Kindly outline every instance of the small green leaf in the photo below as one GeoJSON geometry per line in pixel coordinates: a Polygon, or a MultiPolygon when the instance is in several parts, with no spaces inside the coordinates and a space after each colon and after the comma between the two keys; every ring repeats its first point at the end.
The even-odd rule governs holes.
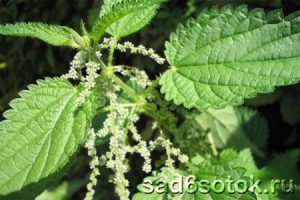
{"type": "Polygon", "coordinates": [[[300,12],[295,13],[285,18],[282,17],[281,11],[275,11],[265,14],[263,10],[259,9],[248,11],[247,6],[242,6],[235,8],[228,6],[221,9],[215,8],[203,11],[196,20],[192,19],[185,25],[180,25],[175,33],[171,35],[169,42],[166,43],[166,49],[165,53],[168,61],[171,65],[171,69],[164,73],[159,83],[162,85],[161,92],[165,94],[167,100],[173,100],[177,105],[182,104],[188,108],[196,108],[200,110],[205,110],[210,107],[217,108],[223,108],[227,105],[238,105],[242,104],[245,98],[250,98],[254,97],[259,93],[267,93],[273,91],[276,86],[281,86],[295,83],[300,80],[300,69],[299,65],[300,59],[300,12]]]}
{"type": "Polygon", "coordinates": [[[80,37],[76,31],[68,27],[64,26],[51,25],[40,23],[33,22],[25,23],[21,23],[1,25],[0,26],[0,35],[13,36],[26,37],[30,37],[39,39],[45,42],[55,46],[69,46],[75,48],[79,48],[78,43],[73,39],[77,39],[80,38],[80,37]]]}
{"type": "Polygon", "coordinates": [[[94,112],[97,95],[93,95],[79,110],[76,105],[76,99],[78,95],[78,91],[67,81],[56,78],[52,79],[48,79],[39,81],[37,85],[30,85],[28,90],[22,91],[20,94],[21,98],[13,100],[10,104],[12,109],[4,113],[5,120],[0,123],[0,195],[6,195],[14,192],[15,193],[22,189],[22,194],[14,194],[23,196],[25,198],[23,189],[27,187],[34,188],[34,192],[28,192],[31,196],[26,198],[30,199],[40,192],[54,181],[50,177],[62,171],[65,166],[69,161],[79,146],[83,143],[86,138],[86,132],[94,112]],[[40,180],[44,184],[39,184],[40,180]]]}
{"type": "MultiPolygon", "coordinates": [[[[121,18],[112,24],[108,27],[107,32],[114,36],[118,38],[126,36],[131,34],[143,28],[148,23],[149,23],[156,13],[157,9],[159,8],[159,4],[155,4],[146,8],[137,10],[136,12],[133,12],[121,18]]],[[[102,12],[100,12],[100,18],[110,12],[111,12],[113,6],[118,3],[123,2],[127,2],[123,0],[104,0],[104,4],[102,8],[102,12]]]]}
{"type": "Polygon", "coordinates": [[[99,17],[95,23],[92,30],[91,35],[92,38],[97,41],[106,30],[111,34],[116,37],[120,37],[125,36],[137,31],[146,25],[152,18],[155,14],[157,9],[162,2],[167,0],[106,0],[102,9],[99,17]]]}

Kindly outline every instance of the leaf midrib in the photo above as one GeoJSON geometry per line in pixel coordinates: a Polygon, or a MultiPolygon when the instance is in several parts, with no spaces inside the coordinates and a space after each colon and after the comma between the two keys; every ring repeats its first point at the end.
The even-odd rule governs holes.
{"type": "MultiPolygon", "coordinates": [[[[192,68],[198,68],[202,66],[203,67],[216,66],[221,65],[230,69],[237,72],[249,75],[250,74],[255,76],[259,76],[262,78],[269,78],[270,76],[271,75],[256,74],[252,72],[246,72],[242,70],[238,70],[234,68],[229,67],[228,65],[220,64],[206,64],[208,65],[203,65],[187,66],[180,68],[176,68],[178,69],[174,72],[170,72],[172,73],[176,73],[177,72],[178,74],[191,81],[199,82],[199,83],[212,85],[223,86],[238,86],[249,87],[253,88],[258,86],[245,85],[243,84],[236,84],[238,85],[233,84],[229,84],[213,83],[207,82],[200,80],[194,80],[184,74],[180,72],[180,69],[185,70],[183,69],[192,68]]],[[[280,60],[293,60],[297,58],[299,58],[300,60],[300,56],[294,56],[296,57],[292,57],[283,59],[280,60]]],[[[251,63],[262,62],[275,62],[271,60],[267,61],[259,61],[251,62],[247,61],[247,63],[251,63]]],[[[280,77],[279,75],[279,78],[281,78],[285,79],[290,78],[291,80],[290,76],[284,77],[280,77]]],[[[227,64],[236,64],[234,63],[224,63],[227,64]]],[[[241,62],[236,62],[239,63],[243,63],[241,62]]],[[[262,87],[266,87],[264,86],[259,86],[262,87]]],[[[295,79],[295,78],[296,77],[292,78],[295,79]]],[[[245,61],[244,63],[246,63],[245,61]]]]}

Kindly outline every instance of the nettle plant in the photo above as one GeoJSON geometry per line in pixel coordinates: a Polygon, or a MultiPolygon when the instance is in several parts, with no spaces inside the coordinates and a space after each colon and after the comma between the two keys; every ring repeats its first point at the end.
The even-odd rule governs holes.
{"type": "MultiPolygon", "coordinates": [[[[163,0],[105,0],[98,19],[89,33],[81,22],[81,35],[69,27],[32,22],[0,25],[0,34],[10,36],[22,36],[36,38],[55,46],[71,47],[77,50],[68,73],[61,76],[37,81],[37,85],[29,85],[27,90],[20,92],[20,97],[10,103],[11,109],[4,113],[5,120],[0,123],[0,193],[3,199],[33,199],[44,190],[55,184],[64,174],[79,147],[84,146],[90,157],[90,167],[91,171],[85,199],[94,199],[95,188],[99,178],[101,166],[112,170],[116,193],[121,200],[132,199],[238,199],[242,200],[267,199],[281,199],[280,193],[266,194],[258,190],[246,190],[242,193],[234,193],[227,191],[221,194],[216,191],[175,194],[170,192],[145,194],[142,184],[138,187],[141,191],[133,195],[129,191],[129,184],[126,174],[130,169],[128,158],[133,154],[139,154],[144,160],[142,171],[153,174],[144,180],[162,180],[167,182],[179,176],[195,175],[199,179],[215,180],[230,177],[234,180],[246,179],[251,175],[266,181],[275,178],[296,178],[298,173],[296,164],[299,156],[299,151],[292,151],[276,156],[270,164],[258,169],[251,154],[260,155],[267,139],[268,129],[265,119],[254,110],[237,106],[243,104],[244,100],[256,96],[260,93],[271,93],[276,86],[294,84],[300,80],[300,12],[284,17],[280,10],[266,12],[261,9],[248,10],[247,6],[226,6],[222,8],[211,8],[203,10],[196,19],[191,19],[183,25],[179,25],[165,45],[165,59],[142,45],[137,46],[127,41],[121,43],[121,39],[141,29],[152,19],[163,0]],[[114,51],[141,54],[152,59],[160,66],[167,61],[169,69],[155,80],[150,80],[145,72],[136,67],[117,64],[114,58],[114,51]],[[152,132],[156,139],[148,141],[143,139],[136,125],[141,114],[149,116],[153,119],[152,132]],[[165,151],[164,164],[154,170],[150,152],[157,148],[165,151]],[[95,116],[101,116],[105,118],[99,129],[94,128],[92,123],[95,116]],[[106,153],[99,155],[98,148],[104,144],[109,144],[106,153]],[[232,136],[237,127],[241,127],[238,134],[232,136]],[[103,37],[107,33],[112,37],[103,37]],[[219,151],[227,147],[234,148],[219,151]]],[[[261,188],[269,188],[266,183],[261,188]]]]}

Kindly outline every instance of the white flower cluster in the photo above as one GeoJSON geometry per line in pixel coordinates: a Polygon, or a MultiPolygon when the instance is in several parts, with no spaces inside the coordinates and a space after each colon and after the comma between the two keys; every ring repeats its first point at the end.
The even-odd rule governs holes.
{"type": "Polygon", "coordinates": [[[139,86],[144,89],[151,85],[151,82],[148,76],[145,71],[140,70],[134,67],[124,66],[115,66],[115,71],[120,73],[125,76],[129,77],[129,79],[133,82],[134,82],[139,86]]]}
{"type": "MultiPolygon", "coordinates": [[[[61,77],[61,78],[66,79],[70,79],[79,80],[84,83],[83,84],[83,90],[79,95],[76,102],[77,106],[81,106],[85,101],[88,96],[90,96],[91,93],[96,83],[96,79],[99,75],[98,72],[100,69],[100,64],[94,61],[88,60],[87,57],[86,53],[82,51],[79,51],[74,57],[73,61],[71,62],[71,66],[69,72],[61,77]],[[84,69],[82,68],[86,68],[86,75],[84,78],[81,74],[80,70],[84,69]]],[[[101,58],[101,53],[97,50],[96,54],[99,59],[101,58]]]]}
{"type": "MultiPolygon", "coordinates": [[[[100,46],[99,51],[95,52],[97,58],[93,59],[89,58],[88,53],[81,51],[76,54],[71,64],[69,72],[61,77],[65,79],[72,79],[80,81],[82,89],[76,101],[77,106],[81,106],[91,94],[97,82],[97,87],[102,93],[99,103],[102,103],[109,99],[109,106],[103,109],[108,112],[107,116],[102,128],[96,133],[94,129],[90,129],[88,136],[88,140],[85,145],[91,158],[90,164],[91,172],[87,189],[85,200],[92,200],[95,193],[94,189],[97,183],[97,176],[100,176],[99,166],[104,165],[108,168],[114,171],[115,175],[113,181],[115,185],[115,189],[121,200],[129,200],[129,182],[124,175],[130,170],[129,161],[126,155],[137,153],[144,159],[142,170],[147,173],[152,172],[151,159],[151,152],[158,146],[165,147],[168,157],[166,164],[166,168],[174,171],[174,159],[171,157],[177,157],[180,162],[184,163],[188,162],[188,157],[181,153],[180,149],[176,149],[170,141],[161,137],[156,140],[149,143],[143,140],[135,125],[139,118],[135,110],[138,105],[133,103],[129,104],[123,104],[117,101],[121,88],[116,84],[106,75],[117,72],[127,77],[141,88],[145,89],[151,85],[151,81],[145,72],[133,67],[119,66],[111,66],[110,61],[113,50],[117,49],[123,52],[128,50],[132,53],[148,56],[160,64],[164,63],[165,59],[156,54],[153,49],[148,49],[141,45],[136,47],[132,43],[128,42],[120,44],[114,38],[106,39],[100,46]],[[110,136],[109,149],[107,153],[98,158],[95,143],[96,137],[103,138],[110,136]],[[111,48],[111,53],[108,60],[109,64],[107,68],[102,62],[100,50],[103,48],[111,48]],[[107,70],[108,74],[103,73],[103,77],[99,75],[100,67],[100,63],[107,70]],[[134,141],[134,144],[130,144],[130,142],[134,141]],[[85,68],[85,72],[81,71],[85,68]],[[128,138],[131,134],[132,138],[128,138]]],[[[123,86],[117,80],[116,82],[123,86]]]]}
{"type": "MultiPolygon", "coordinates": [[[[148,149],[150,149],[145,141],[143,141],[140,135],[139,135],[137,130],[133,123],[132,122],[129,126],[129,130],[131,131],[132,135],[132,137],[138,144],[135,146],[134,151],[135,152],[139,153],[144,159],[145,160],[143,166],[143,171],[147,173],[150,173],[152,169],[151,162],[151,151],[148,149]]],[[[138,116],[135,114],[132,119],[135,123],[138,119],[138,116]]]]}
{"type": "Polygon", "coordinates": [[[85,101],[87,97],[89,97],[92,92],[92,90],[95,86],[96,82],[96,78],[100,75],[96,72],[99,70],[100,70],[100,65],[97,63],[93,61],[90,61],[85,64],[86,66],[86,73],[87,73],[86,77],[83,78],[83,90],[80,92],[79,97],[78,97],[76,102],[78,106],[81,106],[85,101]]]}
{"type": "Polygon", "coordinates": [[[94,193],[93,188],[97,182],[95,179],[98,174],[99,176],[99,169],[95,170],[97,166],[101,163],[108,168],[113,170],[115,174],[113,181],[117,193],[121,200],[129,200],[129,182],[126,178],[125,175],[129,170],[128,160],[127,155],[137,153],[141,155],[144,159],[143,169],[146,173],[150,173],[152,171],[151,162],[151,153],[156,147],[160,146],[165,148],[169,154],[169,158],[166,163],[166,169],[168,169],[168,173],[162,173],[167,179],[170,174],[175,175],[176,171],[174,168],[174,161],[171,156],[177,157],[182,163],[188,162],[188,157],[181,153],[180,149],[174,148],[172,143],[168,140],[161,137],[157,138],[155,141],[151,141],[148,146],[146,141],[143,140],[136,127],[135,123],[139,120],[139,116],[135,112],[135,105],[130,106],[122,104],[118,102],[117,94],[121,89],[113,83],[112,80],[104,79],[99,82],[101,90],[105,97],[110,100],[109,112],[105,121],[104,121],[102,129],[101,129],[95,133],[93,129],[90,132],[90,138],[86,145],[89,150],[89,154],[92,158],[91,164],[92,173],[90,179],[91,182],[87,185],[88,191],[86,199],[91,199],[94,193]],[[110,135],[109,147],[109,151],[100,159],[94,155],[96,155],[96,151],[93,146],[96,137],[103,138],[110,135]],[[129,142],[129,136],[131,133],[132,137],[136,144],[132,146],[129,142]]]}
{"type": "Polygon", "coordinates": [[[87,57],[84,51],[79,51],[74,57],[71,63],[70,64],[70,69],[67,74],[62,75],[62,77],[60,78],[67,79],[73,79],[75,80],[80,79],[80,75],[78,74],[78,70],[79,70],[85,67],[85,63],[87,62],[87,57]]]}
{"type": "Polygon", "coordinates": [[[101,137],[111,134],[109,145],[110,150],[106,155],[108,160],[106,166],[114,171],[115,175],[114,182],[116,186],[116,193],[120,196],[122,200],[126,200],[129,199],[129,192],[127,188],[129,184],[125,177],[125,174],[128,170],[128,166],[124,163],[126,163],[126,155],[130,150],[127,144],[127,130],[123,127],[125,127],[128,114],[128,110],[123,108],[123,107],[116,104],[111,101],[111,111],[108,115],[106,120],[105,120],[103,128],[96,134],[101,137]]]}
{"type": "Polygon", "coordinates": [[[98,168],[99,166],[99,159],[97,155],[97,151],[95,147],[95,143],[96,135],[94,129],[90,129],[88,136],[90,136],[89,137],[85,145],[88,151],[88,155],[91,157],[90,166],[90,167],[92,171],[90,175],[89,182],[87,185],[87,188],[88,192],[87,192],[85,197],[84,200],[92,200],[94,196],[95,193],[94,188],[97,184],[97,176],[100,175],[100,172],[98,168]]]}
{"type": "Polygon", "coordinates": [[[150,157],[151,153],[148,149],[147,143],[143,141],[136,128],[134,124],[138,121],[139,118],[137,114],[135,114],[134,107],[130,107],[124,106],[117,101],[117,97],[116,93],[121,89],[117,87],[109,80],[106,80],[106,86],[101,86],[105,95],[110,101],[110,111],[106,119],[103,124],[103,128],[99,130],[96,134],[98,137],[103,138],[110,135],[109,150],[106,154],[106,167],[113,170],[115,174],[113,181],[116,186],[116,192],[120,197],[121,200],[129,200],[129,193],[128,189],[129,183],[124,174],[129,171],[129,166],[125,163],[128,163],[127,154],[139,153],[144,159],[145,161],[143,168],[144,171],[148,173],[151,172],[151,161],[150,157]],[[129,138],[129,133],[132,133],[132,138],[137,144],[133,146],[129,144],[128,140],[129,138]]]}
{"type": "MultiPolygon", "coordinates": [[[[150,144],[150,150],[152,151],[159,146],[163,147],[167,150],[169,150],[169,152],[166,152],[170,154],[169,156],[172,156],[177,157],[180,162],[184,164],[188,162],[189,161],[189,157],[187,155],[183,154],[179,148],[175,148],[171,141],[162,137],[158,137],[155,141],[150,141],[149,146],[150,144]]],[[[168,159],[170,159],[166,164],[168,168],[172,168],[175,161],[171,158],[168,159]]]]}
{"type": "Polygon", "coordinates": [[[123,44],[117,43],[116,42],[113,38],[105,38],[100,46],[100,48],[110,48],[111,46],[115,46],[114,47],[122,52],[126,52],[128,49],[133,54],[141,54],[145,56],[149,56],[151,58],[159,64],[163,64],[165,61],[165,59],[161,57],[157,54],[155,52],[152,48],[147,49],[145,46],[141,45],[137,46],[138,47],[134,46],[131,42],[124,42],[123,44]]]}

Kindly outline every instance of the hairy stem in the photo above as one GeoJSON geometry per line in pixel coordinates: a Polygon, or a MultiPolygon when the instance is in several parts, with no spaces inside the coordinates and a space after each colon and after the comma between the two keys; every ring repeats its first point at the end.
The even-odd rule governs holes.
{"type": "Polygon", "coordinates": [[[174,161],[171,156],[172,152],[171,153],[171,148],[169,142],[166,138],[164,133],[163,130],[160,130],[160,134],[163,139],[163,145],[165,146],[167,157],[167,166],[173,171],[175,171],[174,165],[174,161]]]}
{"type": "Polygon", "coordinates": [[[120,87],[130,96],[136,100],[140,99],[140,98],[132,88],[130,87],[125,83],[117,76],[114,74],[113,74],[110,76],[115,83],[120,87]]]}
{"type": "Polygon", "coordinates": [[[113,41],[110,47],[110,50],[108,60],[108,67],[112,67],[112,65],[113,57],[117,41],[117,39],[115,38],[113,38],[113,41]]]}

